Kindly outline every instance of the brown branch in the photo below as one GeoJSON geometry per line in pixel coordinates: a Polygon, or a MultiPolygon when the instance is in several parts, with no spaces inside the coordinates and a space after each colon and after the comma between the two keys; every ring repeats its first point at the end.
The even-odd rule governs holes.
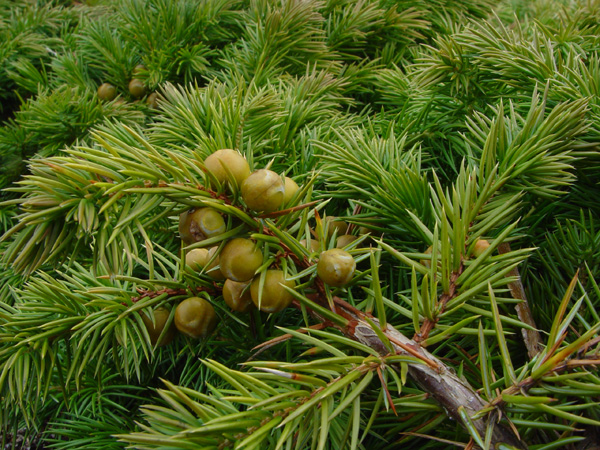
{"type": "MultiPolygon", "coordinates": [[[[449,368],[441,361],[415,342],[407,338],[401,333],[388,325],[384,332],[392,343],[397,354],[409,354],[395,342],[398,341],[416,351],[423,357],[437,365],[436,369],[424,364],[409,364],[409,373],[413,379],[441,405],[443,406],[449,416],[455,419],[458,423],[462,423],[458,411],[460,407],[464,407],[470,417],[474,417],[482,410],[488,406],[472,386],[462,380],[449,368]]],[[[527,449],[527,445],[516,436],[513,431],[497,423],[493,430],[492,443],[491,448],[496,448],[500,444],[507,444],[519,449],[527,449]]],[[[387,351],[385,346],[366,322],[361,321],[359,325],[355,327],[355,339],[364,344],[376,349],[380,352],[387,351]]],[[[471,419],[477,430],[482,436],[486,434],[487,422],[485,417],[471,419]]],[[[370,319],[378,325],[376,319],[370,319]]]]}
{"type": "MultiPolygon", "coordinates": [[[[529,357],[532,358],[542,351],[542,343],[541,336],[537,329],[533,316],[526,297],[524,289],[518,269],[515,267],[510,271],[508,275],[517,279],[508,284],[512,297],[521,301],[515,307],[519,320],[535,329],[533,330],[523,328],[521,330],[525,345],[527,349],[529,357]]],[[[511,251],[509,243],[501,243],[498,247],[499,254],[504,254],[511,251]]]]}
{"type": "Polygon", "coordinates": [[[393,336],[387,336],[390,341],[398,346],[403,350],[409,355],[413,356],[421,360],[425,363],[429,365],[432,369],[436,370],[440,368],[438,364],[426,357],[421,354],[418,349],[418,344],[415,344],[415,346],[411,346],[408,344],[402,342],[393,336]]]}
{"type": "MultiPolygon", "coordinates": [[[[473,387],[467,382],[462,380],[439,359],[430,353],[420,345],[389,325],[382,331],[392,344],[396,355],[416,356],[427,363],[423,364],[408,364],[409,375],[423,390],[429,394],[445,409],[446,413],[458,423],[462,423],[459,413],[459,408],[464,408],[472,419],[473,424],[481,435],[485,435],[488,424],[485,415],[477,417],[481,411],[489,407],[488,403],[484,401],[473,387]]],[[[349,310],[338,303],[339,310],[343,310],[345,317],[351,317],[354,326],[350,327],[336,326],[344,335],[373,349],[383,356],[389,355],[389,350],[365,319],[365,314],[355,309],[349,310]]],[[[510,445],[518,449],[527,450],[527,445],[509,428],[497,422],[493,429],[491,444],[491,448],[496,448],[501,444],[510,445]]],[[[322,321],[325,319],[312,310],[311,315],[322,321]]],[[[373,317],[368,318],[375,326],[379,326],[378,320],[373,317]]]]}

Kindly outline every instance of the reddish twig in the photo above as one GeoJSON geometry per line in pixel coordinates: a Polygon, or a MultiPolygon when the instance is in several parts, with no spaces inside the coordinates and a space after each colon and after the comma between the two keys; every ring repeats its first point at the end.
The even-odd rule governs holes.
{"type": "MultiPolygon", "coordinates": [[[[524,323],[532,327],[533,329],[522,328],[521,330],[526,347],[530,358],[534,357],[541,352],[543,347],[540,333],[537,330],[536,324],[527,300],[524,289],[518,269],[515,267],[510,271],[508,275],[516,279],[508,284],[512,297],[521,301],[515,307],[519,320],[524,323]]],[[[501,243],[498,247],[499,254],[504,254],[511,251],[509,243],[501,243]]]]}
{"type": "Polygon", "coordinates": [[[437,307],[436,315],[433,320],[426,318],[421,326],[420,331],[412,337],[415,341],[421,344],[428,338],[430,333],[436,326],[440,316],[442,315],[448,302],[454,298],[457,294],[457,290],[456,281],[462,273],[464,269],[462,262],[458,270],[450,275],[450,280],[448,293],[445,293],[440,296],[437,307]]]}
{"type": "MultiPolygon", "coordinates": [[[[178,289],[166,288],[160,290],[154,291],[142,288],[137,288],[136,290],[141,295],[131,298],[132,302],[134,303],[144,298],[154,298],[165,293],[170,297],[173,296],[180,296],[189,294],[189,289],[185,289],[181,288],[178,289]]],[[[216,294],[217,290],[212,288],[204,287],[201,286],[196,288],[196,292],[207,292],[212,295],[216,294]]]]}

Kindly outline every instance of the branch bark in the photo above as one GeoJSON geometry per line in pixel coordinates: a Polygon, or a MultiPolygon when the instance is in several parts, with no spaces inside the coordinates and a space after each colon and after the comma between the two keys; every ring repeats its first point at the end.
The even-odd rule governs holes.
{"type": "MultiPolygon", "coordinates": [[[[449,416],[462,424],[459,413],[459,408],[463,407],[471,418],[489,406],[469,383],[460,379],[456,374],[441,361],[413,340],[408,338],[389,325],[383,331],[394,347],[396,354],[411,356],[420,355],[420,359],[431,361],[427,364],[409,364],[409,375],[444,408],[449,416]]],[[[360,312],[345,309],[345,313],[354,319],[353,326],[346,329],[341,329],[347,336],[372,348],[382,355],[389,354],[389,350],[377,335],[370,325],[362,318],[360,312]]],[[[508,445],[518,449],[527,450],[527,445],[511,429],[497,422],[493,429],[491,448],[499,448],[499,444],[508,445]]],[[[472,420],[480,436],[485,436],[488,423],[487,414],[472,420]]],[[[378,327],[377,318],[368,318],[378,327]]]]}
{"type": "MultiPolygon", "coordinates": [[[[523,301],[515,306],[518,318],[524,323],[534,328],[537,328],[530,308],[526,296],[519,272],[517,268],[513,268],[508,275],[517,279],[508,285],[513,298],[523,301]]],[[[542,351],[542,343],[540,334],[537,330],[531,330],[524,328],[521,331],[523,336],[524,342],[528,352],[529,357],[533,358],[542,351]]],[[[498,246],[499,255],[512,251],[508,243],[503,243],[498,246]]]]}

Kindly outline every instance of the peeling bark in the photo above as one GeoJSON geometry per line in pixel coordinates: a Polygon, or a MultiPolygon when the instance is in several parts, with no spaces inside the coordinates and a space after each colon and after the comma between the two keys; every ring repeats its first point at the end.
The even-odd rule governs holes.
{"type": "MultiPolygon", "coordinates": [[[[383,331],[394,347],[395,353],[400,355],[415,356],[415,352],[424,360],[430,361],[430,364],[409,364],[409,375],[443,407],[448,415],[462,424],[459,413],[459,408],[463,407],[471,418],[488,406],[472,386],[462,380],[449,368],[445,364],[414,341],[408,338],[389,325],[383,331]],[[405,348],[411,349],[410,353],[405,348]]],[[[355,313],[351,312],[357,322],[352,330],[341,330],[348,336],[374,349],[382,355],[390,354],[388,349],[368,323],[359,317],[355,313]]],[[[498,448],[501,444],[524,450],[528,448],[512,430],[497,422],[494,427],[491,444],[491,448],[498,448]]],[[[488,421],[487,414],[480,418],[472,420],[481,437],[485,436],[488,421]]],[[[370,317],[371,321],[378,325],[377,319],[370,317]]]]}

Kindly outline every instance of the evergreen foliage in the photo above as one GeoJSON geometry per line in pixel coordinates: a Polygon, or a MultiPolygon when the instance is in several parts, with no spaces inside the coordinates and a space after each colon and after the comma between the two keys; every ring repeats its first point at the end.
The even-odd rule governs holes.
{"type": "Polygon", "coordinates": [[[108,0],[86,4],[16,0],[0,6],[0,186],[4,188],[0,212],[0,426],[4,446],[20,432],[51,448],[228,449],[333,449],[450,448],[584,449],[599,441],[600,226],[599,173],[600,115],[599,2],[581,0],[532,2],[339,0],[108,0]],[[232,312],[222,300],[223,282],[186,266],[185,255],[192,249],[224,245],[231,237],[251,237],[265,256],[256,279],[262,297],[267,269],[278,268],[295,281],[292,307],[275,314],[232,312]],[[237,182],[219,183],[203,164],[209,155],[226,148],[240,150],[253,170],[266,168],[292,178],[301,188],[284,210],[262,215],[247,208],[237,182]],[[148,326],[155,309],[166,308],[173,324],[177,303],[198,295],[213,305],[220,324],[205,340],[179,335],[169,345],[157,346],[148,326]],[[318,254],[337,245],[330,216],[345,220],[356,240],[343,247],[356,262],[355,275],[346,287],[328,287],[317,275],[318,254]],[[180,214],[201,207],[212,207],[225,219],[227,232],[189,245],[181,240],[180,214]],[[97,89],[103,82],[114,85],[118,95],[114,100],[100,100],[97,89]],[[131,78],[140,79],[149,92],[138,100],[128,90],[131,78]]]}

